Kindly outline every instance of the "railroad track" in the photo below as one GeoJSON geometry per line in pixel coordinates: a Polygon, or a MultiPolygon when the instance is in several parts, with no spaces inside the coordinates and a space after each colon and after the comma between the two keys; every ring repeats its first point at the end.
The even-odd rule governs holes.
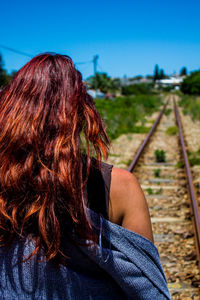
{"type": "Polygon", "coordinates": [[[200,297],[200,223],[198,206],[192,181],[192,177],[185,147],[180,117],[174,96],[170,96],[166,104],[159,115],[157,120],[136,154],[134,159],[130,165],[128,170],[136,175],[143,189],[149,205],[155,243],[158,248],[160,255],[162,264],[167,278],[171,295],[174,300],[178,299],[185,300],[193,299],[198,300],[200,297]],[[166,135],[166,131],[171,127],[175,127],[177,124],[178,130],[176,135],[166,135]]]}

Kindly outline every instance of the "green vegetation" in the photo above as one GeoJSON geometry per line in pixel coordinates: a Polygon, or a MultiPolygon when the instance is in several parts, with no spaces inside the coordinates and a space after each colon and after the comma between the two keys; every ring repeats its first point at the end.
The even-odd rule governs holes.
{"type": "Polygon", "coordinates": [[[183,94],[180,90],[177,90],[173,91],[173,94],[178,96],[181,97],[183,96],[183,94]]]}
{"type": "Polygon", "coordinates": [[[148,120],[148,123],[153,124],[155,123],[155,120],[148,120]]]}
{"type": "Polygon", "coordinates": [[[149,195],[153,195],[154,194],[152,188],[147,188],[146,190],[148,194],[149,195]]]}
{"type": "Polygon", "coordinates": [[[132,159],[128,159],[130,160],[124,161],[125,160],[118,162],[121,164],[123,164],[127,166],[128,167],[129,167],[132,161],[132,159]]]}
{"type": "Polygon", "coordinates": [[[149,196],[150,195],[157,195],[162,194],[163,190],[162,188],[158,189],[155,193],[152,188],[147,188],[146,190],[149,196]]]}
{"type": "Polygon", "coordinates": [[[141,126],[134,126],[133,128],[133,132],[136,133],[145,134],[149,132],[150,128],[149,127],[141,126]]]}
{"type": "Polygon", "coordinates": [[[91,89],[99,89],[101,92],[106,93],[114,93],[121,90],[121,85],[120,80],[119,78],[115,78],[113,79],[105,73],[101,73],[97,72],[95,76],[91,76],[87,79],[87,83],[91,89]]]}
{"type": "Polygon", "coordinates": [[[196,72],[192,72],[192,74],[186,77],[183,81],[181,85],[181,91],[185,94],[196,95],[200,95],[200,71],[194,71],[196,72]]]}
{"type": "Polygon", "coordinates": [[[163,69],[159,69],[159,67],[157,63],[155,66],[154,73],[153,78],[154,76],[154,81],[161,79],[166,78],[165,73],[163,69]]]}
{"type": "Polygon", "coordinates": [[[119,97],[114,100],[99,99],[95,99],[96,106],[107,128],[107,131],[110,138],[113,139],[117,138],[120,134],[135,133],[148,133],[150,127],[145,127],[144,125],[136,126],[136,123],[140,120],[144,120],[146,115],[151,115],[154,111],[158,110],[162,102],[161,98],[155,95],[136,95],[138,96],[126,97],[119,97]]]}
{"type": "Polygon", "coordinates": [[[178,161],[176,164],[176,168],[184,168],[184,164],[183,161],[178,161]]]}
{"type": "Polygon", "coordinates": [[[164,114],[167,116],[169,116],[172,111],[172,110],[173,109],[169,108],[165,110],[164,114]]]}
{"type": "Polygon", "coordinates": [[[166,152],[163,150],[156,149],[154,152],[156,162],[159,162],[157,163],[162,162],[166,162],[166,152]]]}
{"type": "Polygon", "coordinates": [[[127,139],[130,141],[134,140],[133,139],[133,136],[131,135],[127,135],[127,139]]]}
{"type": "Polygon", "coordinates": [[[109,153],[109,156],[112,157],[120,157],[120,155],[113,153],[109,153]]]}
{"type": "Polygon", "coordinates": [[[162,194],[163,190],[161,187],[160,189],[155,192],[154,194],[157,195],[162,194]]]}
{"type": "Polygon", "coordinates": [[[198,97],[187,95],[182,95],[181,100],[180,98],[179,104],[183,109],[183,113],[186,114],[190,114],[193,120],[200,120],[200,97],[198,97]]]}
{"type": "Polygon", "coordinates": [[[154,172],[154,176],[156,177],[160,177],[161,169],[155,169],[154,172]]]}
{"type": "Polygon", "coordinates": [[[140,83],[142,84],[131,84],[127,86],[122,86],[122,95],[127,96],[143,94],[144,95],[150,94],[152,89],[152,85],[150,84],[140,83]]]}
{"type": "Polygon", "coordinates": [[[200,148],[198,151],[194,152],[189,152],[188,150],[188,158],[191,166],[198,165],[200,165],[200,148]]]}
{"type": "Polygon", "coordinates": [[[190,165],[192,166],[196,165],[200,165],[200,157],[192,157],[190,158],[189,159],[190,165]]]}
{"type": "Polygon", "coordinates": [[[187,68],[186,67],[182,67],[182,69],[180,71],[180,75],[182,76],[186,76],[187,74],[187,68]]]}
{"type": "Polygon", "coordinates": [[[172,136],[177,134],[178,132],[178,127],[176,126],[170,126],[172,127],[168,127],[166,131],[166,134],[172,136]]]}
{"type": "MultiPolygon", "coordinates": [[[[189,162],[191,166],[200,165],[200,149],[194,152],[187,151],[188,157],[189,162]]],[[[183,161],[179,161],[176,165],[177,168],[184,168],[184,163],[183,161]]]]}
{"type": "Polygon", "coordinates": [[[159,90],[163,90],[161,91],[167,94],[172,90],[173,90],[173,87],[171,86],[163,86],[159,88],[161,89],[159,90]]]}
{"type": "Polygon", "coordinates": [[[5,69],[3,67],[4,65],[3,60],[1,54],[0,55],[0,88],[3,87],[9,83],[10,77],[7,73],[5,69]]]}

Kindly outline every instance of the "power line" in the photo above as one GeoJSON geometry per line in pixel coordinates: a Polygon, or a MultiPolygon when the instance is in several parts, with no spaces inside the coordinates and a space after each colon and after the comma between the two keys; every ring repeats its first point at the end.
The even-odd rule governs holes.
{"type": "MultiPolygon", "coordinates": [[[[87,65],[91,63],[93,63],[94,67],[94,78],[97,72],[97,65],[98,65],[97,61],[99,57],[98,55],[95,55],[92,60],[87,61],[83,62],[75,62],[74,65],[87,65]]],[[[4,45],[0,44],[0,48],[2,48],[18,54],[32,58],[35,56],[33,55],[19,50],[9,47],[8,47],[4,45]]],[[[96,85],[96,79],[95,81],[95,87],[96,85]]],[[[95,89],[96,90],[97,90],[96,86],[95,89]]]]}
{"type": "MultiPolygon", "coordinates": [[[[31,58],[35,56],[28,53],[21,51],[18,50],[10,47],[8,47],[4,45],[0,44],[1,49],[2,48],[18,54],[25,56],[31,57],[31,58]]],[[[93,63],[93,60],[89,60],[91,61],[80,62],[76,62],[75,65],[84,64],[93,63]]]]}
{"type": "Polygon", "coordinates": [[[0,44],[1,49],[2,48],[10,51],[21,55],[31,57],[31,58],[34,56],[25,52],[20,51],[13,48],[8,47],[0,44]]]}
{"type": "Polygon", "coordinates": [[[78,62],[74,63],[75,65],[80,64],[84,64],[93,63],[93,60],[89,60],[91,61],[82,62],[78,62]]]}

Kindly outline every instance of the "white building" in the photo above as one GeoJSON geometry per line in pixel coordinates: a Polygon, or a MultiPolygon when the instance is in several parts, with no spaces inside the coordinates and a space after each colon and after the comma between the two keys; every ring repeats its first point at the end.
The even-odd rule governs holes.
{"type": "Polygon", "coordinates": [[[185,77],[175,76],[171,76],[170,78],[164,79],[156,80],[156,85],[164,87],[171,87],[177,89],[179,89],[180,86],[184,78],[185,77]]]}
{"type": "Polygon", "coordinates": [[[124,77],[120,79],[121,85],[124,86],[132,85],[136,85],[144,83],[145,84],[149,84],[153,83],[153,79],[144,77],[140,78],[130,78],[124,77]]]}
{"type": "Polygon", "coordinates": [[[105,98],[105,94],[98,90],[97,91],[90,89],[88,89],[87,92],[91,97],[92,95],[92,98],[105,98]]]}

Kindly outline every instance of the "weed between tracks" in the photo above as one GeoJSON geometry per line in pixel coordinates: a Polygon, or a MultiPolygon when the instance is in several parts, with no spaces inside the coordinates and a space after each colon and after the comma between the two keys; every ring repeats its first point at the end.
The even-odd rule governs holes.
{"type": "Polygon", "coordinates": [[[148,194],[149,195],[157,195],[162,194],[163,190],[161,187],[159,190],[155,191],[151,188],[147,188],[146,191],[148,194]]]}
{"type": "Polygon", "coordinates": [[[167,116],[169,116],[172,111],[172,110],[173,109],[169,108],[165,110],[164,114],[167,116]]]}
{"type": "Polygon", "coordinates": [[[154,176],[156,177],[160,177],[161,169],[155,169],[154,172],[154,176]]]}
{"type": "Polygon", "coordinates": [[[160,162],[166,162],[166,152],[163,150],[156,149],[154,152],[155,160],[155,161],[159,163],[160,162]]]}
{"type": "Polygon", "coordinates": [[[170,126],[172,127],[168,127],[166,131],[166,134],[170,136],[176,135],[178,132],[178,127],[176,126],[170,126]]]}
{"type": "Polygon", "coordinates": [[[175,166],[177,167],[175,168],[184,168],[184,163],[182,161],[178,161],[175,166]]]}

